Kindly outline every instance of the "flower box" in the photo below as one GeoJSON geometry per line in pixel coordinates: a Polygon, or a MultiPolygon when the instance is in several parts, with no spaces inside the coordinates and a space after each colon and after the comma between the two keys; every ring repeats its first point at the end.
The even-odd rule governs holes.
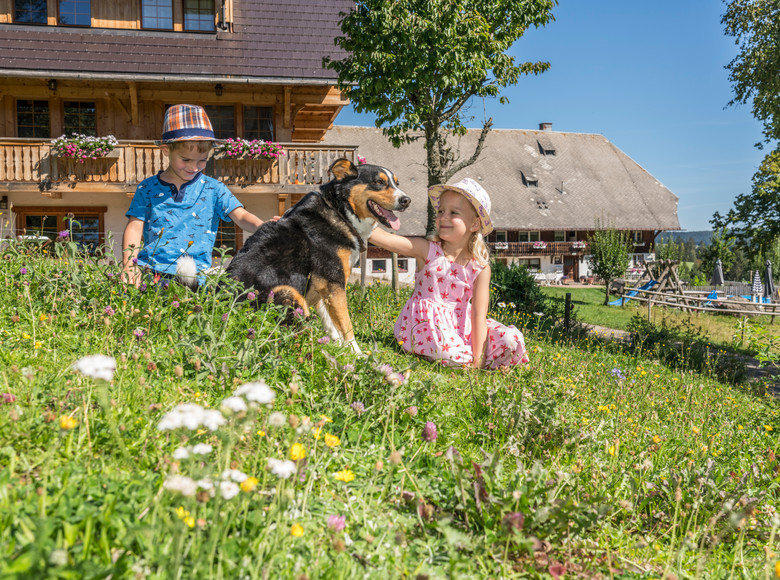
{"type": "Polygon", "coordinates": [[[116,139],[112,134],[104,137],[97,137],[74,133],[69,137],[64,135],[51,141],[51,155],[55,157],[66,159],[72,159],[82,164],[87,160],[94,160],[104,158],[118,158],[120,154],[116,148],[118,144],[116,139]]]}
{"type": "Polygon", "coordinates": [[[588,246],[587,245],[586,241],[582,240],[578,241],[576,241],[572,243],[572,248],[575,249],[584,249],[588,246]]]}
{"type": "Polygon", "coordinates": [[[250,160],[274,160],[286,154],[280,144],[259,140],[248,140],[237,138],[231,138],[215,145],[215,157],[219,159],[250,160]]]}
{"type": "Polygon", "coordinates": [[[495,242],[494,247],[497,250],[504,250],[508,249],[508,242],[495,242]]]}
{"type": "Polygon", "coordinates": [[[547,248],[547,243],[543,241],[537,241],[533,243],[533,249],[543,249],[547,248]]]}

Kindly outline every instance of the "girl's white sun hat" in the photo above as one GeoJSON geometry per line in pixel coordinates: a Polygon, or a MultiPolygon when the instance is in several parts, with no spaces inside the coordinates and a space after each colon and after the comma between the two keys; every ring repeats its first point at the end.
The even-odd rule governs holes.
{"type": "Polygon", "coordinates": [[[481,226],[480,232],[483,236],[489,234],[493,229],[492,222],[490,216],[491,202],[488,194],[482,186],[474,180],[470,178],[464,178],[455,184],[451,185],[442,184],[433,186],[428,189],[428,195],[435,212],[437,211],[441,195],[446,191],[452,191],[460,193],[466,197],[474,207],[477,213],[481,226]]]}

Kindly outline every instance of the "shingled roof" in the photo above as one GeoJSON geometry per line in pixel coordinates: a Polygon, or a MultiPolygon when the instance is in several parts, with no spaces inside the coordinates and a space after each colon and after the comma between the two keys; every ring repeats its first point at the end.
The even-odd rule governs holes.
{"type": "MultiPolygon", "coordinates": [[[[680,230],[677,212],[678,197],[602,135],[546,131],[496,129],[489,133],[481,157],[475,164],[460,172],[451,182],[468,176],[481,183],[492,197],[491,216],[497,230],[593,230],[596,220],[613,220],[617,228],[635,230],[680,230]]],[[[425,228],[427,195],[427,175],[423,142],[418,141],[395,150],[377,128],[336,126],[327,133],[325,143],[358,145],[360,154],[369,162],[386,166],[400,177],[401,187],[412,199],[412,205],[401,217],[401,234],[420,234],[425,228]]],[[[462,157],[470,155],[480,132],[471,129],[461,140],[462,157]]]]}
{"type": "Polygon", "coordinates": [[[7,76],[65,76],[76,73],[84,77],[115,78],[131,77],[137,80],[164,77],[175,81],[188,76],[191,80],[212,80],[258,82],[334,83],[336,73],[322,68],[322,56],[342,54],[332,41],[339,33],[339,13],[348,11],[354,3],[347,0],[235,0],[233,31],[218,30],[213,33],[180,32],[8,24],[0,24],[0,74],[7,76]]]}

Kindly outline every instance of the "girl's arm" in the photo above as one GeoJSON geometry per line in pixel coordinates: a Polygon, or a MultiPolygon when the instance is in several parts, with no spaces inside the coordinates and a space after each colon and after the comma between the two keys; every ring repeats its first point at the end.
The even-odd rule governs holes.
{"type": "Polygon", "coordinates": [[[491,270],[489,264],[482,271],[475,280],[472,298],[472,320],[471,337],[473,360],[472,366],[475,368],[484,368],[484,352],[487,335],[487,327],[486,323],[489,300],[489,291],[491,275],[491,270]]]}
{"type": "Polygon", "coordinates": [[[409,237],[393,234],[377,227],[368,238],[368,241],[377,246],[389,251],[405,256],[411,257],[423,261],[427,258],[429,242],[421,237],[409,237]]]}

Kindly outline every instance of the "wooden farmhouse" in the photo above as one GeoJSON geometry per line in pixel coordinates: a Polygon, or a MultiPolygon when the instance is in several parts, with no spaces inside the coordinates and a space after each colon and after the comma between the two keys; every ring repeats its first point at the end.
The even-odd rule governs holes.
{"type": "MultiPolygon", "coordinates": [[[[322,141],[342,107],[349,104],[335,86],[335,73],[322,68],[323,55],[339,56],[332,39],[339,33],[339,13],[349,10],[353,3],[341,0],[0,0],[0,236],[55,236],[67,227],[66,217],[71,213],[78,223],[72,237],[87,244],[111,243],[118,252],[130,200],[139,181],[164,169],[163,158],[155,141],[160,139],[165,108],[178,102],[205,106],[218,138],[259,139],[281,143],[287,153],[277,161],[213,157],[204,173],[225,182],[250,211],[265,219],[280,213],[327,178],[327,166],[338,157],[356,158],[356,146],[322,141]],[[107,157],[82,162],[52,154],[51,139],[75,133],[101,137],[113,135],[120,144],[107,157]]],[[[222,223],[217,245],[240,246],[243,238],[232,224],[222,223]]]]}
{"type": "MultiPolygon", "coordinates": [[[[677,213],[678,198],[637,163],[601,135],[552,131],[551,123],[543,123],[538,130],[491,130],[478,161],[458,174],[451,182],[470,176],[481,183],[491,197],[494,229],[487,241],[495,258],[506,263],[520,263],[539,273],[562,276],[575,281],[589,276],[586,241],[598,221],[629,232],[634,248],[632,267],[639,268],[642,263],[653,257],[655,237],[661,232],[680,229],[677,213]]],[[[337,126],[327,133],[325,143],[354,143],[369,163],[385,165],[400,177],[401,187],[413,200],[409,209],[400,215],[402,235],[424,235],[427,216],[427,170],[424,164],[426,158],[422,140],[395,149],[377,128],[337,126]]],[[[389,256],[378,248],[369,248],[367,272],[385,278],[389,269],[389,256]]],[[[456,145],[462,157],[471,156],[480,131],[471,129],[456,145]]],[[[414,265],[401,257],[399,263],[400,279],[414,271],[414,265]]]]}

